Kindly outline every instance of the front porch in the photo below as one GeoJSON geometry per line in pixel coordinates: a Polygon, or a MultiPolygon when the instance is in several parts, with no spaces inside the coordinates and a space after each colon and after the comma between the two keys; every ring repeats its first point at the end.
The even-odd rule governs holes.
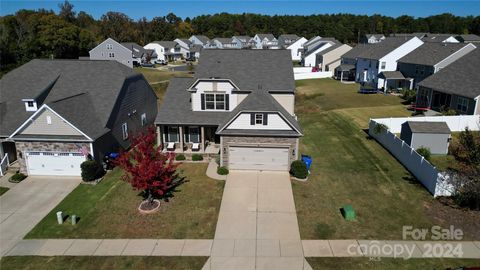
{"type": "Polygon", "coordinates": [[[220,136],[216,135],[215,132],[217,128],[216,126],[178,126],[170,125],[168,126],[157,126],[158,142],[161,145],[164,152],[170,152],[186,154],[195,154],[195,153],[212,155],[220,153],[220,136]]]}
{"type": "Polygon", "coordinates": [[[384,71],[379,74],[378,78],[378,87],[379,89],[383,89],[384,92],[391,91],[397,91],[405,89],[412,90],[413,88],[413,78],[408,78],[404,77],[402,73],[398,71],[384,71]]]}

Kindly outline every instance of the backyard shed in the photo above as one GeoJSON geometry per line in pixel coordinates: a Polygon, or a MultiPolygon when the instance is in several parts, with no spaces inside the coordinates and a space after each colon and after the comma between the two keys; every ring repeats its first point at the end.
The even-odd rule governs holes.
{"type": "Polygon", "coordinates": [[[402,124],[401,133],[400,138],[413,148],[416,149],[423,147],[430,149],[431,154],[448,154],[448,148],[451,136],[451,131],[446,122],[426,122],[408,121],[402,124]]]}

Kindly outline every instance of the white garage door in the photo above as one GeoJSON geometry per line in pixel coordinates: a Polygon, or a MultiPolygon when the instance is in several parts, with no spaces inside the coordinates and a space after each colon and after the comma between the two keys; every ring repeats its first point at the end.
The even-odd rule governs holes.
{"type": "Polygon", "coordinates": [[[27,152],[26,155],[27,170],[29,175],[50,175],[73,176],[80,176],[81,174],[80,164],[85,161],[85,157],[82,153],[60,152],[27,152]]]}
{"type": "Polygon", "coordinates": [[[232,169],[264,170],[288,170],[289,156],[289,148],[279,148],[257,147],[229,147],[229,168],[232,169]]]}

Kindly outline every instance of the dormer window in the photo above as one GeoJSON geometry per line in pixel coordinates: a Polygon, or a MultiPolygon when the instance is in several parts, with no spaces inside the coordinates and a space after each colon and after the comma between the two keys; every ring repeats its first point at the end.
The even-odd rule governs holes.
{"type": "Polygon", "coordinates": [[[255,114],[255,125],[263,125],[264,119],[264,115],[262,114],[255,114]]]}
{"type": "Polygon", "coordinates": [[[35,100],[29,99],[25,100],[23,100],[25,104],[25,107],[26,111],[37,111],[37,102],[36,104],[35,100]]]}
{"type": "Polygon", "coordinates": [[[202,94],[202,110],[229,110],[228,105],[228,95],[226,94],[217,94],[205,93],[207,94],[202,94]]]}

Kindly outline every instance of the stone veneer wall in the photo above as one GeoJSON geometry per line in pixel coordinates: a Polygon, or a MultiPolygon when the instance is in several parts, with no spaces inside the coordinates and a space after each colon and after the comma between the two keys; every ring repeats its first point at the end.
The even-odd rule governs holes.
{"type": "MultiPolygon", "coordinates": [[[[271,146],[271,147],[278,146],[288,146],[290,155],[289,158],[289,165],[297,158],[293,152],[293,148],[298,156],[297,142],[298,138],[290,137],[258,137],[232,136],[222,136],[222,148],[226,148],[226,153],[222,155],[223,166],[228,167],[228,160],[229,146],[254,146],[258,147],[271,146]]],[[[223,149],[220,150],[223,151],[223,149]]]]}
{"type": "Polygon", "coordinates": [[[31,151],[48,152],[80,152],[81,147],[86,147],[90,153],[90,143],[78,142],[79,143],[71,142],[49,142],[45,141],[46,142],[19,141],[15,142],[17,153],[18,160],[20,167],[20,172],[25,174],[29,173],[27,171],[25,159],[25,152],[31,151]]]}

